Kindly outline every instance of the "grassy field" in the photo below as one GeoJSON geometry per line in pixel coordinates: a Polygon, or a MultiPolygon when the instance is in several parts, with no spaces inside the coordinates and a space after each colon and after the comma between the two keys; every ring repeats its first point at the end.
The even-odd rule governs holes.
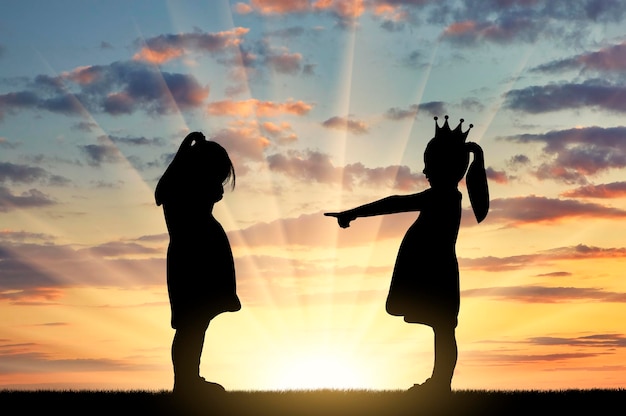
{"type": "Polygon", "coordinates": [[[602,415],[615,415],[624,414],[626,399],[626,389],[610,390],[517,391],[455,391],[447,398],[410,396],[402,391],[330,390],[296,391],[233,391],[214,396],[194,397],[185,401],[176,398],[168,391],[151,392],[147,391],[0,391],[0,402],[3,414],[28,415],[132,415],[238,415],[313,416],[380,415],[384,416],[399,415],[602,415]]]}

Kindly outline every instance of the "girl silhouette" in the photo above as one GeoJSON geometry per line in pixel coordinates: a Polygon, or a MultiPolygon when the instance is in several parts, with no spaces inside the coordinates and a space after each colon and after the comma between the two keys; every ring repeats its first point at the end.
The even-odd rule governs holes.
{"type": "Polygon", "coordinates": [[[224,148],[215,142],[206,140],[201,132],[192,132],[184,139],[174,158],[157,184],[155,195],[156,205],[162,205],[170,240],[167,255],[167,283],[171,309],[171,325],[175,332],[171,350],[174,373],[174,393],[189,393],[225,390],[219,384],[205,381],[199,374],[200,360],[205,338],[205,333],[211,320],[220,313],[239,310],[241,305],[236,292],[235,274],[233,257],[228,239],[222,227],[212,214],[214,204],[222,199],[225,184],[230,181],[235,187],[235,172],[230,159],[224,148]]]}
{"type": "Polygon", "coordinates": [[[461,127],[463,119],[454,130],[450,130],[446,115],[444,125],[440,128],[435,118],[435,136],[427,145],[424,155],[424,173],[432,187],[422,192],[403,196],[391,196],[346,211],[324,214],[337,218],[340,227],[347,228],[355,218],[412,211],[420,211],[418,218],[408,230],[400,246],[386,303],[386,309],[389,314],[404,317],[405,322],[425,324],[433,328],[435,345],[435,358],[432,376],[422,384],[415,384],[409,391],[441,394],[451,392],[451,382],[457,359],[457,347],[455,335],[460,300],[459,289],[459,272],[455,248],[461,217],[461,194],[458,189],[458,184],[468,170],[466,180],[471,205],[479,223],[486,217],[489,206],[488,189],[482,150],[478,144],[465,141],[470,130],[463,132],[461,127]],[[470,152],[475,156],[468,171],[470,152]]]}

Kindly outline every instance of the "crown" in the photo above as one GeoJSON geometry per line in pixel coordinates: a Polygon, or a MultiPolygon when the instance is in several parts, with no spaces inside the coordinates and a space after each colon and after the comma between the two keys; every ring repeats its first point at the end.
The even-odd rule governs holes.
{"type": "Polygon", "coordinates": [[[473,128],[473,124],[470,124],[468,129],[464,133],[462,130],[462,124],[465,120],[460,118],[460,122],[454,130],[451,130],[448,123],[448,115],[445,115],[445,120],[441,128],[438,123],[438,117],[434,116],[435,124],[435,139],[453,140],[455,143],[460,144],[464,143],[468,135],[469,131],[473,128]]]}

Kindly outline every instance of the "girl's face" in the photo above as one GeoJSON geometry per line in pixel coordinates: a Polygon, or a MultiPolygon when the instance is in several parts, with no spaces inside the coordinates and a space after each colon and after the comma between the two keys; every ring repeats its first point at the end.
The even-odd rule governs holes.
{"type": "Polygon", "coordinates": [[[222,183],[220,182],[211,182],[208,186],[208,190],[207,188],[209,200],[215,203],[219,201],[223,198],[224,188],[222,183]]]}
{"type": "Polygon", "coordinates": [[[425,166],[423,172],[431,186],[438,186],[442,185],[446,183],[457,184],[453,180],[449,180],[449,175],[446,175],[446,172],[441,169],[436,168],[437,165],[432,163],[428,163],[428,161],[425,161],[425,166]]]}
{"type": "Polygon", "coordinates": [[[441,156],[437,157],[438,153],[428,149],[427,150],[424,155],[424,167],[423,172],[432,187],[448,186],[452,186],[456,187],[464,175],[465,171],[467,168],[467,162],[465,157],[461,158],[456,158],[449,155],[442,157],[441,156]]]}

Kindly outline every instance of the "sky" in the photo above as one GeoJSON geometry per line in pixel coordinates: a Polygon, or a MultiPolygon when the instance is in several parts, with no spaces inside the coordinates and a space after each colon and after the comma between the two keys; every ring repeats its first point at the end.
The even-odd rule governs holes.
{"type": "Polygon", "coordinates": [[[320,388],[405,389],[430,377],[433,360],[433,330],[386,314],[384,305],[400,240],[419,213],[360,218],[343,230],[323,212],[343,210],[390,195],[404,195],[426,190],[422,152],[435,131],[434,116],[450,115],[450,126],[474,124],[467,138],[483,147],[491,200],[488,218],[477,224],[462,180],[463,217],[456,248],[460,266],[461,306],[457,336],[460,351],[452,389],[573,389],[626,387],[626,125],[626,3],[616,0],[446,0],[54,1],[4,1],[0,25],[0,389],[170,389],[173,381],[170,357],[172,331],[164,270],[168,238],[162,211],[154,202],[155,185],[188,132],[200,131],[226,148],[235,164],[236,184],[215,207],[214,214],[227,231],[234,254],[241,311],[216,316],[208,329],[201,368],[202,375],[230,390],[275,390],[320,388]]]}

